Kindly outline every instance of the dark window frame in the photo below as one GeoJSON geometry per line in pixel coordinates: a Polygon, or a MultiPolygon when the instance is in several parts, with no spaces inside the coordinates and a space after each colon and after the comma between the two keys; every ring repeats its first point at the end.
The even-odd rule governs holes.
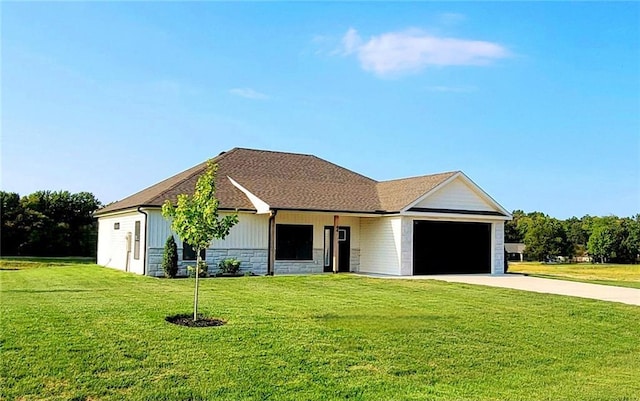
{"type": "MultiPolygon", "coordinates": [[[[182,256],[182,260],[187,261],[195,261],[197,260],[197,256],[196,251],[192,246],[186,243],[183,243],[182,256]]],[[[200,253],[201,258],[202,260],[206,260],[206,249],[202,249],[200,253]]]]}
{"type": "Polygon", "coordinates": [[[141,228],[141,224],[140,220],[136,220],[134,226],[134,250],[133,255],[135,260],[139,260],[140,258],[140,246],[141,228]]]}
{"type": "Polygon", "coordinates": [[[313,225],[291,224],[276,224],[276,252],[275,259],[281,261],[313,261],[313,225]]]}

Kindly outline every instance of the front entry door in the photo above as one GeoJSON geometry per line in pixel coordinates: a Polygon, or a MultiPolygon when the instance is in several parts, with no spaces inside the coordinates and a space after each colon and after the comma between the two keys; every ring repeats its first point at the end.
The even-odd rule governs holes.
{"type": "MultiPolygon", "coordinates": [[[[338,226],[338,249],[339,253],[338,257],[339,261],[338,267],[340,272],[350,272],[350,227],[338,226]]],[[[325,226],[324,231],[324,272],[333,272],[333,242],[334,226],[325,226]]]]}

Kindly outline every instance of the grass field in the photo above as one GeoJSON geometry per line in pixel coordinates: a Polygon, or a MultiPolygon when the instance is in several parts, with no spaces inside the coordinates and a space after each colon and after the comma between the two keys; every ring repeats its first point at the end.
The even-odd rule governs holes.
{"type": "Polygon", "coordinates": [[[167,323],[164,316],[190,312],[193,281],[145,278],[91,265],[68,265],[21,268],[19,262],[3,261],[0,273],[2,325],[1,398],[7,400],[393,400],[634,400],[640,396],[640,307],[591,300],[426,280],[386,280],[347,275],[333,275],[207,279],[201,281],[201,309],[209,315],[224,318],[228,325],[215,328],[186,328],[167,323]]]}
{"type": "Polygon", "coordinates": [[[544,264],[537,262],[509,262],[509,272],[518,273],[525,273],[534,276],[548,278],[556,278],[601,284],[621,286],[635,288],[640,288],[640,265],[606,264],[592,264],[588,263],[574,264],[544,264]]]}

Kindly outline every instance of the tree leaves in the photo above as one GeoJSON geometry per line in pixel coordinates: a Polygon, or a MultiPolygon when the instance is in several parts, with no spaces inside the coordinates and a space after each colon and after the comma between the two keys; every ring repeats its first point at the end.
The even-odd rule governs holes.
{"type": "Polygon", "coordinates": [[[91,214],[102,205],[92,193],[82,192],[73,194],[68,191],[38,191],[20,198],[19,194],[0,191],[2,219],[2,255],[57,256],[94,256],[96,251],[97,231],[97,223],[91,214]]]}
{"type": "Polygon", "coordinates": [[[178,195],[175,207],[169,200],[162,205],[162,213],[165,218],[171,219],[173,229],[183,241],[193,246],[199,250],[208,247],[214,239],[224,239],[229,233],[231,228],[238,223],[237,213],[220,218],[218,211],[219,201],[216,197],[216,181],[217,166],[211,159],[207,164],[207,168],[205,172],[197,181],[193,195],[182,194],[178,195]]]}

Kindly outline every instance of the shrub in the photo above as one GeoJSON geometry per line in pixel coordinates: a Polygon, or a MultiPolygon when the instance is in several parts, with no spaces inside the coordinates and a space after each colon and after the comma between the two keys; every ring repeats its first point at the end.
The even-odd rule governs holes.
{"type": "MultiPolygon", "coordinates": [[[[205,260],[201,260],[199,263],[199,277],[208,277],[208,266],[205,260]]],[[[187,268],[188,274],[190,278],[194,278],[195,276],[195,266],[188,266],[187,268]]]]}
{"type": "Polygon", "coordinates": [[[221,260],[218,265],[220,272],[223,273],[235,274],[239,272],[241,262],[239,260],[231,258],[221,260]]]}
{"type": "Polygon", "coordinates": [[[173,278],[177,276],[178,270],[178,259],[177,246],[175,241],[173,235],[172,235],[167,238],[167,240],[165,244],[163,257],[162,266],[166,278],[173,278]]]}

